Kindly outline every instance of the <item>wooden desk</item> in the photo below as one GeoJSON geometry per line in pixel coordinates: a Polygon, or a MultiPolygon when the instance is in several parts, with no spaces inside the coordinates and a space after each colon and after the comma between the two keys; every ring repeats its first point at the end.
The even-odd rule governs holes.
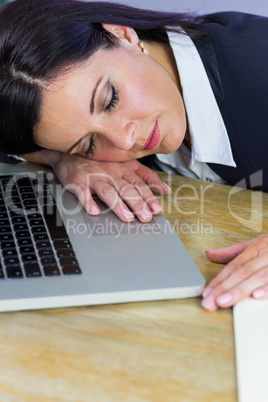
{"type": "MultiPolygon", "coordinates": [[[[200,305],[201,298],[180,300],[162,301],[38,311],[5,313],[0,314],[0,401],[106,401],[161,401],[183,401],[230,402],[237,401],[232,313],[232,309],[220,310],[213,313],[205,312],[200,305]]],[[[162,173],[173,189],[173,195],[162,200],[165,215],[175,226],[183,241],[205,278],[209,280],[221,269],[220,265],[209,262],[203,252],[208,248],[223,246],[259,235],[253,228],[264,231],[267,227],[260,228],[262,194],[255,193],[254,210],[257,214],[253,216],[248,228],[241,223],[241,219],[249,220],[252,192],[244,190],[232,195],[228,210],[228,196],[230,187],[173,176],[169,178],[162,173]]],[[[263,211],[268,210],[268,195],[263,195],[263,211]]]]}

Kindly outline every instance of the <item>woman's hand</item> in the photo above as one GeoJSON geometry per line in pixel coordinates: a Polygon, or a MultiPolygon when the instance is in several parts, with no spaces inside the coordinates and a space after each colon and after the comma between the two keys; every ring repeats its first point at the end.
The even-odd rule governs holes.
{"type": "Polygon", "coordinates": [[[208,285],[204,291],[202,305],[206,310],[213,311],[220,307],[229,307],[250,296],[256,299],[263,299],[268,298],[268,232],[256,238],[245,242],[232,245],[228,247],[207,250],[206,254],[211,261],[221,263],[227,264],[223,269],[208,285]]]}
{"type": "Polygon", "coordinates": [[[26,159],[37,163],[44,163],[50,165],[54,170],[56,175],[65,188],[66,188],[77,196],[84,207],[90,214],[97,215],[100,211],[91,194],[95,194],[115,212],[122,221],[129,222],[134,219],[133,212],[141,222],[149,222],[152,218],[152,214],[157,214],[161,212],[161,205],[150,189],[149,185],[158,193],[166,195],[172,193],[167,185],[159,178],[157,174],[147,167],[141,164],[136,160],[121,163],[109,162],[99,162],[86,159],[78,155],[69,155],[57,151],[44,150],[22,156],[26,159]]]}

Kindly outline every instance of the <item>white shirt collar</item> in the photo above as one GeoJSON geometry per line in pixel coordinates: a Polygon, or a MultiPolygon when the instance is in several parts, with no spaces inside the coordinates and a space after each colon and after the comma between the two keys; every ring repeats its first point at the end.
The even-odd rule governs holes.
{"type": "Polygon", "coordinates": [[[230,143],[226,128],[221,115],[211,87],[201,59],[198,52],[191,39],[186,35],[169,32],[168,34],[170,42],[178,68],[183,93],[183,97],[188,119],[192,145],[190,168],[194,165],[195,161],[210,163],[216,163],[236,167],[233,157],[230,143]]]}

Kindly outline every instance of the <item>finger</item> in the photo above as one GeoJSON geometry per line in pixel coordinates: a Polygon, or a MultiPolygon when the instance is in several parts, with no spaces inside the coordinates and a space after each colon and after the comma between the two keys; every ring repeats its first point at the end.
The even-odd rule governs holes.
{"type": "Polygon", "coordinates": [[[154,214],[158,214],[163,210],[159,201],[152,192],[150,188],[141,180],[137,179],[137,175],[128,175],[127,177],[127,181],[137,190],[138,194],[144,201],[148,206],[150,211],[154,214]]]}
{"type": "Polygon", "coordinates": [[[92,197],[92,195],[88,187],[85,183],[81,183],[76,185],[72,184],[66,185],[65,188],[69,191],[76,195],[79,200],[87,212],[92,215],[98,215],[100,211],[98,206],[95,202],[92,197]]]}
{"type": "Polygon", "coordinates": [[[252,241],[253,240],[249,240],[247,241],[235,244],[225,247],[210,249],[205,252],[207,256],[212,262],[221,263],[225,264],[232,260],[244,250],[252,241]]]}
{"type": "Polygon", "coordinates": [[[268,297],[268,285],[264,286],[263,286],[257,289],[252,292],[252,296],[253,298],[258,300],[263,299],[267,299],[268,297]]]}
{"type": "Polygon", "coordinates": [[[228,278],[218,284],[219,285],[211,289],[209,284],[207,289],[210,289],[210,292],[204,292],[203,294],[204,298],[202,302],[203,307],[209,310],[215,310],[216,305],[228,307],[250,295],[252,291],[260,286],[265,285],[268,280],[268,270],[264,271],[267,267],[268,253],[266,249],[266,253],[262,253],[260,257],[254,259],[243,265],[241,265],[228,276],[228,278]],[[250,288],[247,287],[248,284],[253,286],[250,288]],[[267,279],[266,275],[267,272],[267,279]]]}
{"type": "Polygon", "coordinates": [[[172,191],[168,185],[160,179],[156,172],[138,162],[137,160],[133,160],[128,162],[137,175],[146,183],[157,193],[167,195],[171,194],[172,191]]]}
{"type": "MultiPolygon", "coordinates": [[[[124,180],[118,180],[117,183],[116,189],[118,193],[120,198],[130,207],[133,212],[137,217],[137,218],[143,222],[149,222],[152,218],[152,214],[150,209],[146,203],[143,198],[143,194],[141,195],[134,185],[129,183],[124,180]]],[[[141,182],[141,186],[148,187],[145,183],[141,182]]]]}
{"type": "Polygon", "coordinates": [[[90,192],[89,192],[88,196],[86,195],[83,202],[82,203],[80,199],[80,201],[87,212],[92,215],[98,215],[100,212],[100,210],[98,206],[94,200],[90,192]]]}
{"type": "Polygon", "coordinates": [[[96,181],[94,184],[94,191],[98,196],[121,220],[125,222],[129,222],[133,220],[135,215],[131,212],[119,196],[115,188],[108,183],[103,181],[96,181]]]}
{"type": "MultiPolygon", "coordinates": [[[[235,255],[238,250],[240,250],[240,252],[233,260],[229,262],[219,274],[214,278],[212,280],[203,291],[203,297],[206,297],[212,290],[214,288],[229,277],[233,272],[235,270],[240,266],[241,266],[257,257],[259,252],[259,248],[252,243],[258,239],[254,239],[241,243],[235,244],[234,251],[230,251],[235,255]],[[243,246],[240,248],[241,244],[243,246]]],[[[231,248],[233,246],[228,246],[231,248]]]]}
{"type": "Polygon", "coordinates": [[[264,267],[264,268],[259,270],[253,275],[246,280],[242,282],[238,285],[230,289],[225,293],[217,297],[215,301],[219,307],[230,307],[238,302],[243,300],[251,295],[257,288],[259,288],[268,282],[268,266],[264,267]]]}

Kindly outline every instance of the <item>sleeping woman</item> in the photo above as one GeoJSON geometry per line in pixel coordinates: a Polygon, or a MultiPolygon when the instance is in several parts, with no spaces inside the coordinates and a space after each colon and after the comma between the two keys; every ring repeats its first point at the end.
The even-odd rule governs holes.
{"type": "MultiPolygon", "coordinates": [[[[160,213],[161,205],[149,187],[170,195],[170,190],[150,167],[195,178],[234,185],[244,179],[248,184],[251,175],[261,170],[263,178],[262,191],[268,191],[268,137],[266,133],[268,126],[267,100],[268,94],[268,18],[229,12],[200,17],[189,14],[148,11],[112,3],[69,0],[16,0],[0,9],[0,150],[5,153],[19,155],[30,161],[50,165],[64,186],[75,183],[75,192],[89,214],[97,215],[99,211],[92,197],[94,192],[125,222],[133,221],[135,213],[142,222],[149,222],[154,214],[160,213]]],[[[227,264],[221,272],[214,278],[204,291],[202,305],[206,310],[214,310],[218,307],[228,307],[249,296],[261,299],[268,297],[268,235],[265,233],[257,238],[225,248],[209,250],[206,255],[213,261],[227,264]]]]}

